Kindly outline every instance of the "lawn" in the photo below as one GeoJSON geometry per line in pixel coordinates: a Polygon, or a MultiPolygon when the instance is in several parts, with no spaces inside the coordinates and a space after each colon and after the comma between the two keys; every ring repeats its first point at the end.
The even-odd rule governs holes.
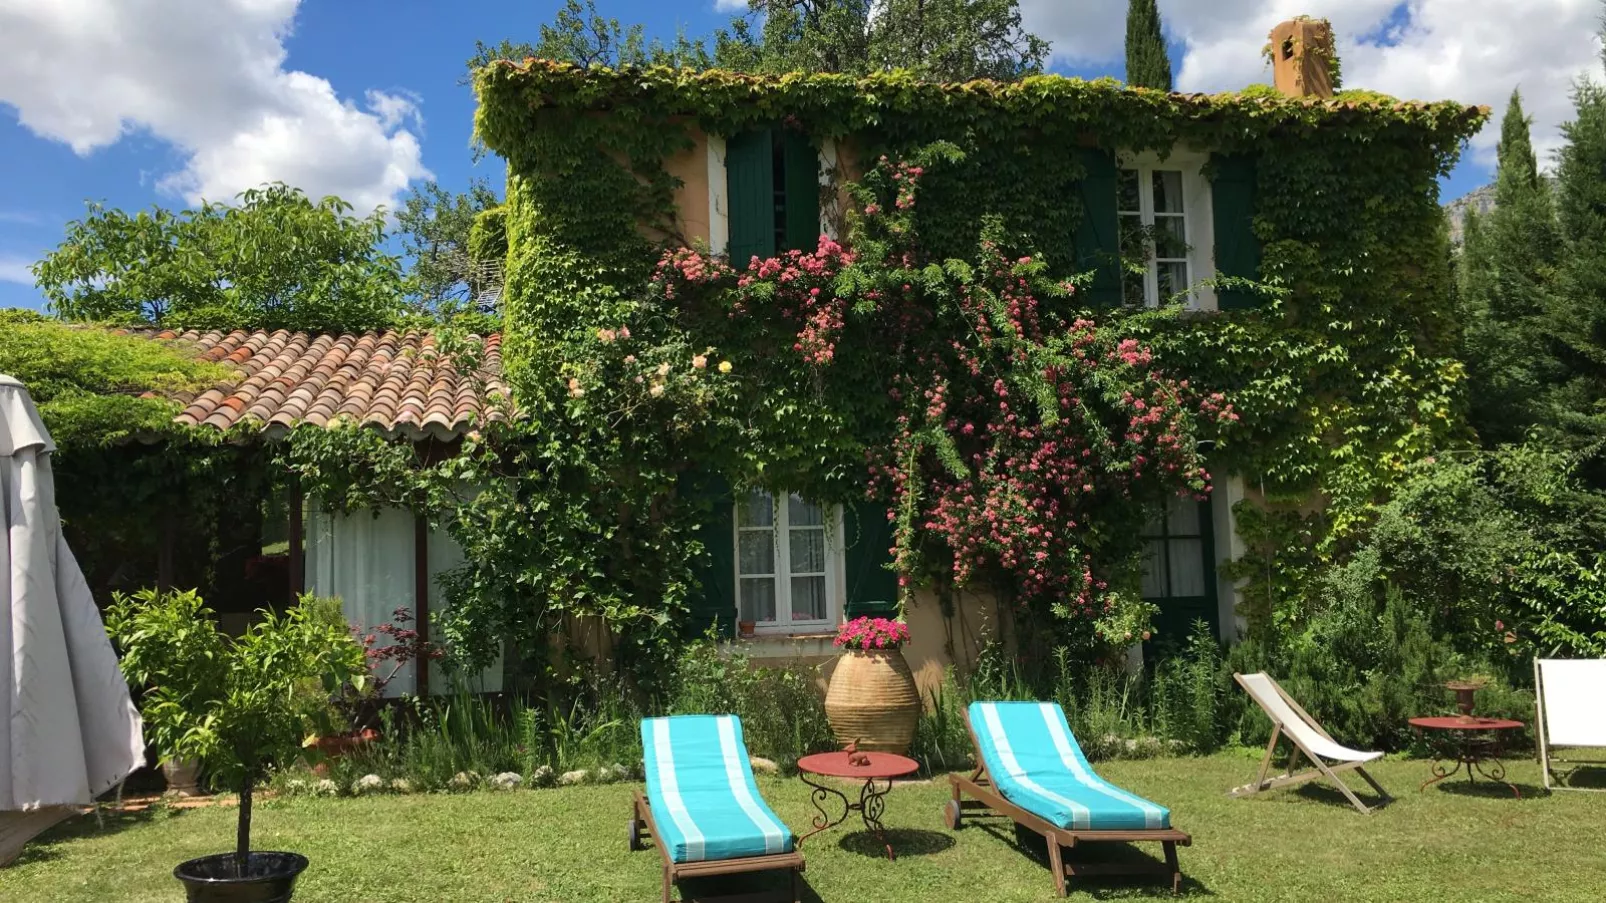
{"type": "MultiPolygon", "coordinates": [[[[1458,780],[1417,792],[1429,765],[1421,760],[1385,761],[1374,772],[1399,800],[1369,817],[1355,812],[1335,793],[1318,786],[1229,801],[1223,790],[1251,778],[1256,762],[1246,751],[1208,757],[1114,762],[1099,767],[1112,780],[1171,807],[1175,825],[1193,833],[1195,846],[1181,850],[1185,895],[1228,901],[1600,901],[1606,880],[1606,794],[1543,793],[1532,761],[1507,763],[1524,797],[1458,780]]],[[[656,851],[626,852],[630,784],[535,791],[272,801],[262,804],[256,821],[260,848],[300,850],[313,860],[295,898],[302,903],[349,903],[658,900],[661,865],[656,851]]],[[[890,796],[886,819],[901,857],[890,864],[851,822],[806,843],[808,901],[1031,901],[1052,899],[1052,881],[1040,859],[1016,846],[1009,825],[971,821],[955,834],[944,830],[940,814],[947,782],[901,784],[890,796]]],[[[0,901],[127,903],[183,899],[170,870],[179,860],[226,849],[232,837],[234,811],[216,808],[117,816],[98,829],[92,818],[64,825],[31,846],[17,865],[0,873],[0,901]]],[[[760,788],[781,816],[797,828],[812,814],[803,785],[794,779],[764,778],[760,788]]],[[[1097,883],[1073,882],[1073,900],[1169,895],[1159,886],[1105,878],[1097,883]]]]}

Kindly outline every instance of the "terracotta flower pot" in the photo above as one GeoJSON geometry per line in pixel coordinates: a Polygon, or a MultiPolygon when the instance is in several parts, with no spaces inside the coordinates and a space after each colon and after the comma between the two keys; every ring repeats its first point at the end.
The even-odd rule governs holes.
{"type": "Polygon", "coordinates": [[[314,774],[320,777],[327,777],[329,773],[328,761],[342,757],[367,746],[379,738],[378,732],[372,729],[365,729],[361,732],[321,737],[316,742],[316,747],[325,759],[316,763],[313,768],[314,774]]]}
{"type": "Polygon", "coordinates": [[[857,741],[859,750],[904,754],[913,741],[921,709],[921,701],[912,672],[900,650],[853,650],[844,651],[832,675],[825,701],[827,718],[837,739],[844,744],[857,741]]]}

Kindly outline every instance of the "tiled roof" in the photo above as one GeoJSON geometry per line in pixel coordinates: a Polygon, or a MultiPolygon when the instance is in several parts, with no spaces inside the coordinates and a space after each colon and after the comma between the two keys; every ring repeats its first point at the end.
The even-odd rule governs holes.
{"type": "Polygon", "coordinates": [[[434,334],[419,330],[333,335],[238,330],[231,332],[143,332],[149,337],[192,347],[199,358],[235,368],[239,378],[199,393],[170,396],[185,405],[175,422],[225,430],[249,418],[260,422],[268,435],[281,434],[299,423],[322,425],[347,416],[390,437],[410,440],[455,438],[478,424],[506,419],[512,409],[510,394],[501,379],[500,335],[485,337],[480,368],[473,375],[461,375],[449,356],[437,352],[434,334]]]}

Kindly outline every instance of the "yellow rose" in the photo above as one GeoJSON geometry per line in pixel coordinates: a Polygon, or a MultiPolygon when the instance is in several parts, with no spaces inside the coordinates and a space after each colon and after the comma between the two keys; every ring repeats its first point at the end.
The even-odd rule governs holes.
{"type": "Polygon", "coordinates": [[[718,367],[719,372],[723,374],[728,374],[732,369],[732,364],[728,361],[721,361],[718,367]]]}

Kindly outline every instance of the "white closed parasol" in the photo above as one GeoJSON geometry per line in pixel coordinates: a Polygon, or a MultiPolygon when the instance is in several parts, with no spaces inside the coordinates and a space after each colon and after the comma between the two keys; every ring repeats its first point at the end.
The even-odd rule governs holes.
{"type": "Polygon", "coordinates": [[[81,570],[61,534],[51,467],[54,444],[23,384],[0,373],[0,525],[5,531],[0,547],[0,751],[0,866],[12,861],[31,837],[91,803],[96,796],[119,783],[143,763],[142,723],[81,570]]]}

